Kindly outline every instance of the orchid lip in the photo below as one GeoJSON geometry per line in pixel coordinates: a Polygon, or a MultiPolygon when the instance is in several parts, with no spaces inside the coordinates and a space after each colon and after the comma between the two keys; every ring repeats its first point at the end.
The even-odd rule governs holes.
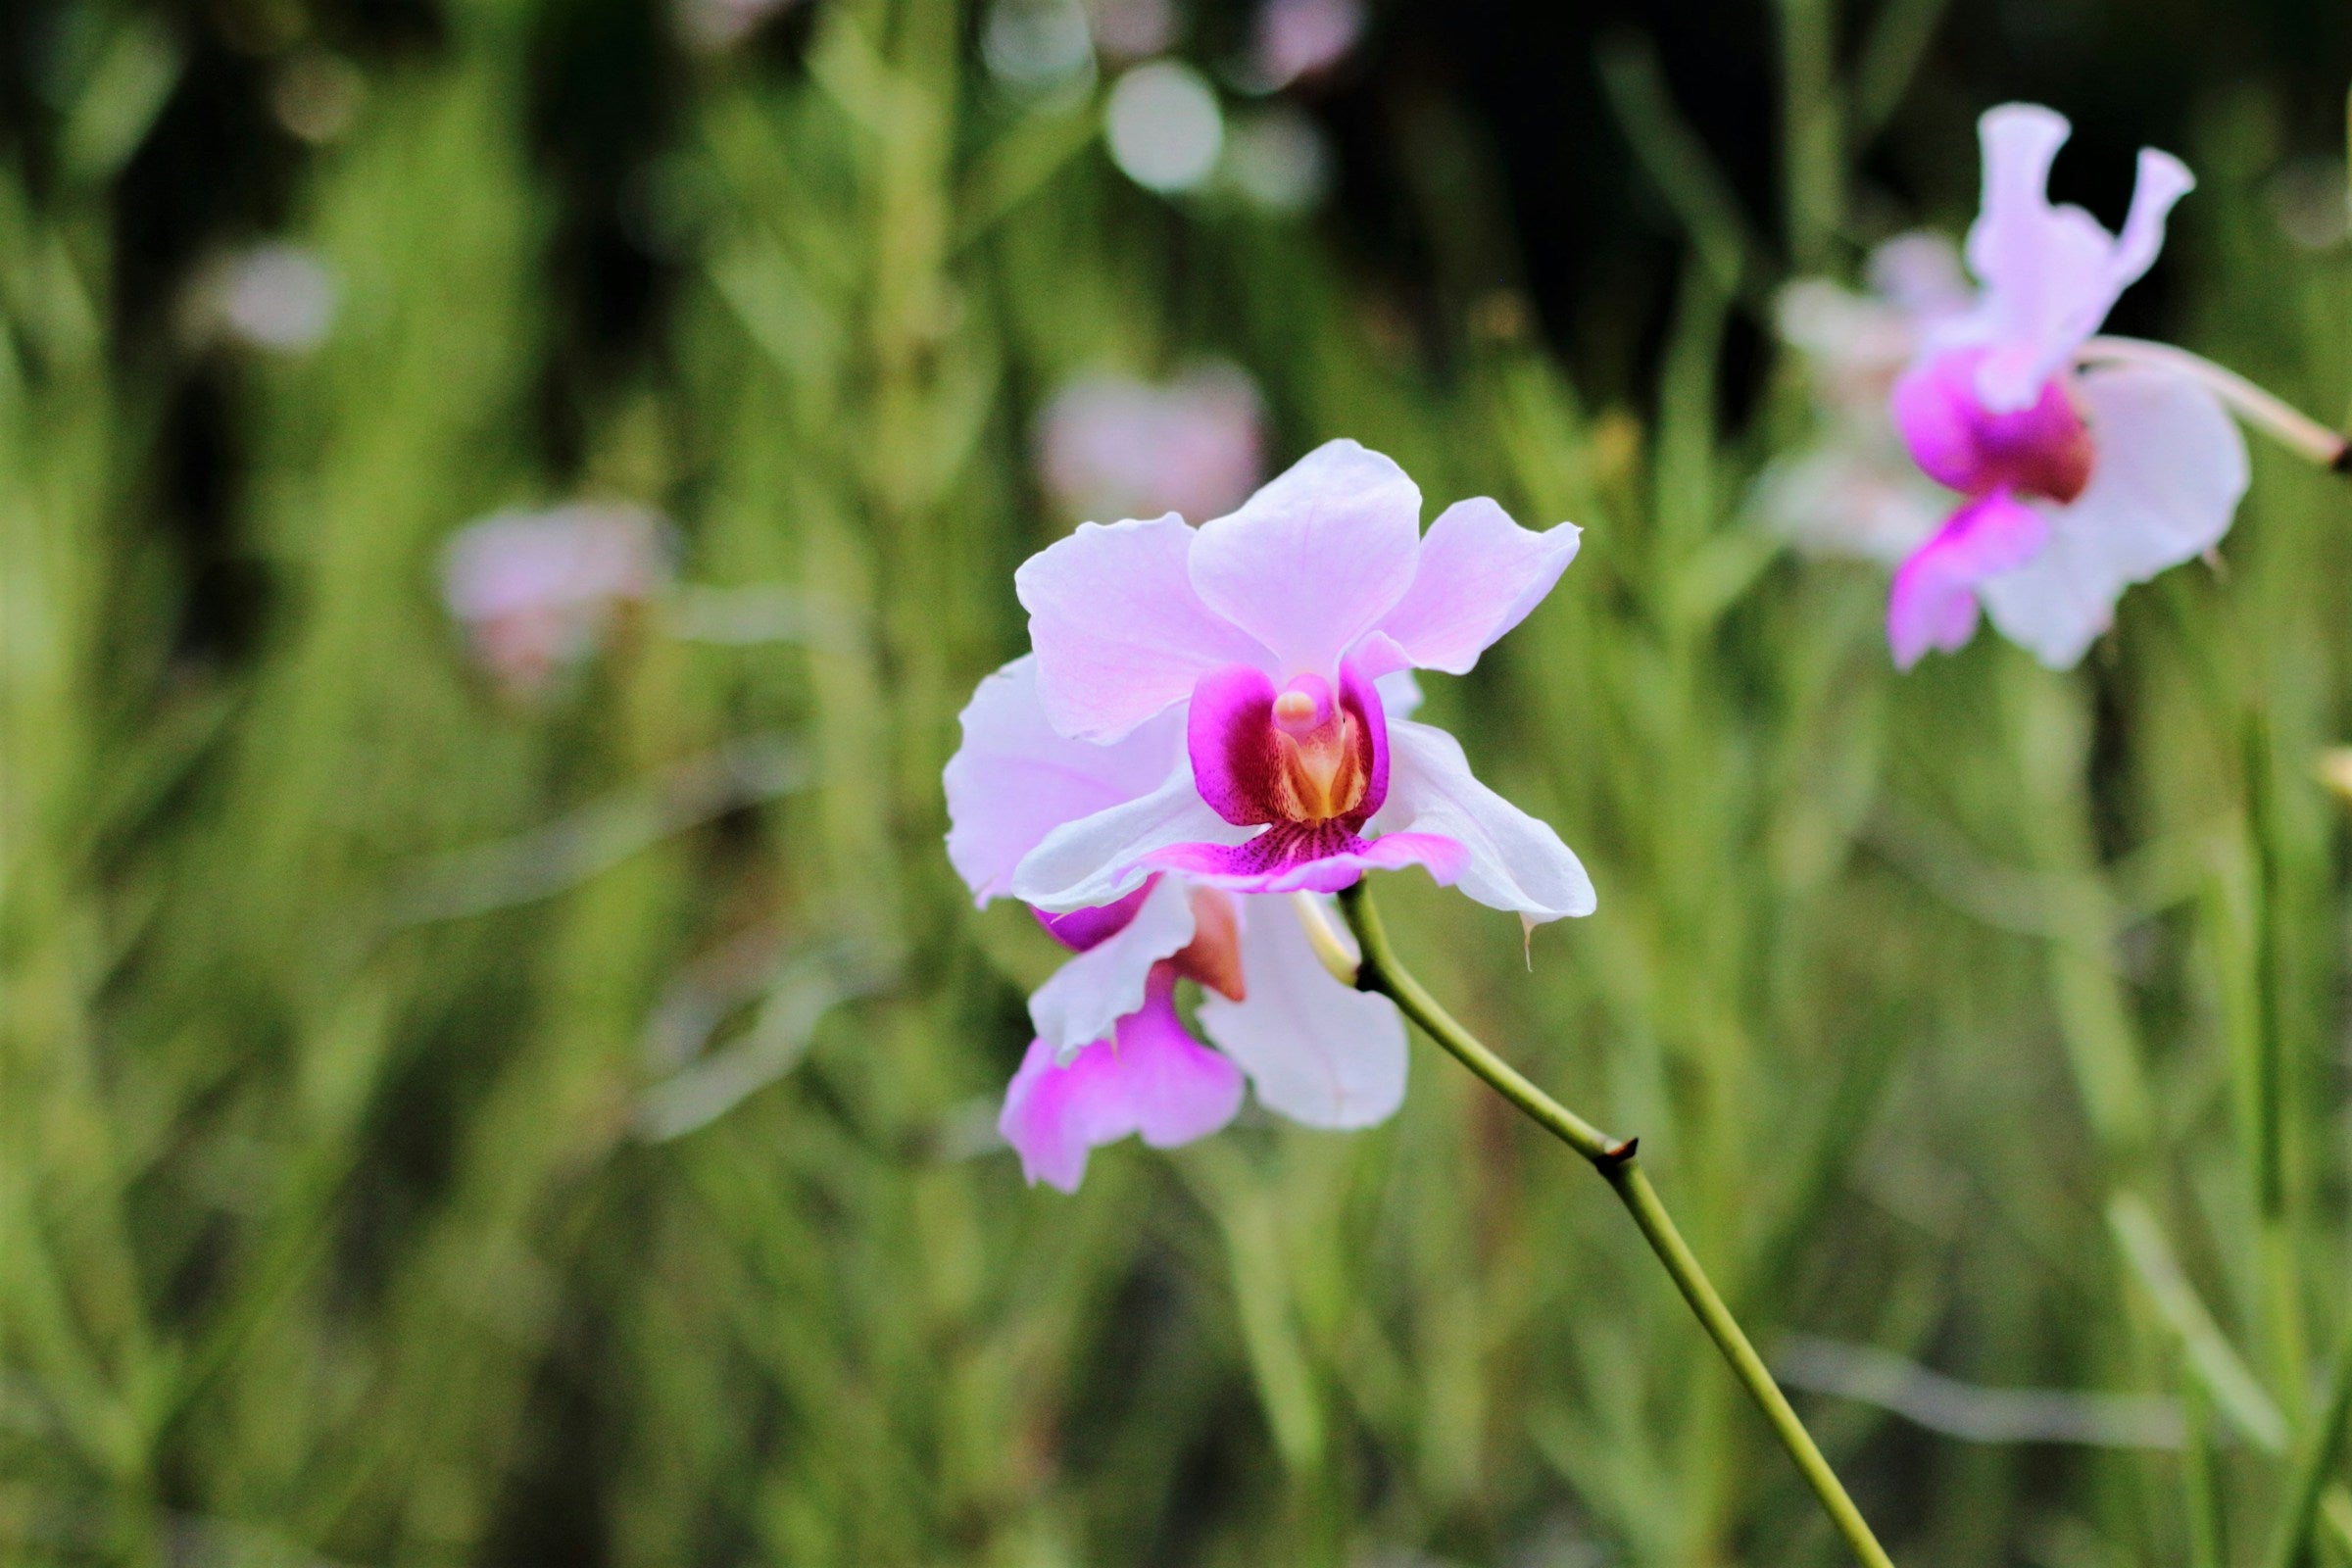
{"type": "Polygon", "coordinates": [[[2096,447],[2068,375],[2050,377],[2026,407],[2009,413],[1986,408],[1977,391],[1978,372],[1988,354],[1984,348],[1969,348],[1940,353],[1914,368],[1897,382],[1890,399],[1893,418],[1917,464],[1932,479],[1965,495],[1979,497],[2006,490],[2069,505],[2086,489],[2096,464],[2096,447]]]}

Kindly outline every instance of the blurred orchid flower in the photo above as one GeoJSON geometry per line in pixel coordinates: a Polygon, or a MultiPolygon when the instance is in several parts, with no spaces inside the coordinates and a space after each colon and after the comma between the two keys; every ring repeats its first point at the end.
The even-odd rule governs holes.
{"type": "Polygon", "coordinates": [[[443,592],[450,613],[466,627],[475,657],[511,697],[529,698],[542,693],[560,671],[586,659],[601,642],[619,605],[652,597],[670,575],[664,522],[643,507],[605,503],[576,503],[541,512],[505,511],[469,525],[451,539],[443,558],[443,592]]]}
{"type": "Polygon", "coordinates": [[[1278,90],[1335,68],[1359,42],[1368,20],[1363,0],[1264,0],[1255,17],[1249,69],[1250,86],[1268,91],[1278,90]]]}
{"type": "Polygon", "coordinates": [[[1948,509],[1942,492],[1921,474],[1886,417],[1886,406],[1895,381],[1918,353],[1925,332],[1966,309],[1971,298],[1955,246],[1939,235],[1916,231],[1887,241],[1873,254],[1868,267],[1869,293],[1857,293],[1823,279],[1804,279],[1784,289],[1775,305],[1778,334],[1803,361],[1816,411],[1816,437],[1810,444],[1773,463],[1759,479],[1751,505],[1758,517],[1800,549],[1816,554],[1856,556],[1894,566],[1933,532],[1948,509]]]}
{"type": "Polygon", "coordinates": [[[1074,1186],[1087,1148],[1135,1132],[1159,1145],[1200,1137],[1231,1118],[1246,1075],[1263,1103],[1306,1125],[1354,1128],[1386,1119],[1402,1098],[1404,1035],[1392,1004],[1334,979],[1304,924],[1275,895],[1303,895],[1301,915],[1332,941],[1319,901],[1371,869],[1415,865],[1530,924],[1592,911],[1595,899],[1584,869],[1554,832],[1477,782],[1451,736],[1406,718],[1418,701],[1412,668],[1464,672],[1545,595],[1576,552],[1577,529],[1523,530],[1490,500],[1457,503],[1421,534],[1419,491],[1391,461],[1344,440],[1318,449],[1233,513],[1195,530],[1177,516],[1087,526],[1029,561],[1016,576],[1035,650],[985,680],[963,714],[963,744],[947,769],[950,858],[981,903],[1005,893],[1029,903],[1076,956],[1031,999],[1038,1037],[1007,1100],[1003,1125],[1033,1178],[1074,1186]],[[1198,979],[1213,993],[1198,1011],[1215,1053],[1182,1035],[1166,1001],[1176,979],[1198,979]]]}
{"type": "Polygon", "coordinates": [[[2117,298],[2158,256],[2169,211],[2194,180],[2175,157],[2143,149],[2133,198],[2120,234],[2111,235],[2079,207],[2051,205],[2045,192],[2050,166],[2071,129],[2063,116],[2040,106],[2006,104],[1983,116],[1984,200],[1966,254],[1982,289],[1969,309],[1935,323],[1889,397],[1895,425],[1922,471],[1967,499],[1896,570],[1887,626],[1895,662],[1908,668],[1930,648],[1954,652],[1973,637],[1981,603],[2002,632],[2051,667],[2071,667],[2108,625],[2124,588],[2211,550],[2226,532],[2249,478],[2245,446],[2222,402],[2233,378],[2179,351],[2093,337],[2117,298]]]}
{"type": "Polygon", "coordinates": [[[1072,514],[1091,518],[1152,515],[1171,511],[1197,520],[1221,515],[1244,501],[1262,479],[1262,403],[1249,374],[1229,364],[1213,363],[1191,368],[1163,386],[1113,374],[1091,374],[1066,384],[1048,404],[1037,421],[1035,447],[1041,479],[1059,504],[1072,514]]]}

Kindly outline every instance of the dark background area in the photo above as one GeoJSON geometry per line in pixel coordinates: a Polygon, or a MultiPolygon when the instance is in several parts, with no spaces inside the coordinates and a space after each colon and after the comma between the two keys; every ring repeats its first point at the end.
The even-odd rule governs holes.
{"type": "MultiPolygon", "coordinates": [[[[1653,46],[1679,110],[1704,141],[1759,233],[1777,228],[1775,50],[1768,9],[1725,0],[1561,5],[1545,0],[1407,0],[1379,6],[1357,54],[1309,97],[1342,150],[1339,200],[1327,218],[1357,266],[1410,291],[1432,287],[1450,237],[1415,221],[1410,163],[1434,132],[1472,178],[1494,181],[1513,255],[1491,260],[1523,270],[1550,337],[1583,380],[1610,391],[1638,383],[1644,331],[1626,331],[1629,313],[1653,326],[1682,239],[1636,159],[1598,80],[1594,61],[1610,45],[1653,46]]],[[[2312,0],[2227,7],[2180,0],[1957,0],[1936,22],[1914,84],[1884,129],[1861,145],[1860,221],[1907,211],[1960,212],[1972,191],[1945,187],[1974,171],[1945,155],[1986,103],[2017,97],[2065,104],[2083,129],[2057,171],[2056,191],[2111,215],[2128,199],[2135,145],[2184,146],[2196,117],[2234,82],[2263,82],[2297,147],[2333,148],[2342,124],[2340,63],[2352,50],[2352,9],[2312,0]]],[[[307,149],[270,113],[270,84],[292,57],[320,49],[365,65],[443,45],[434,0],[184,0],[156,7],[190,48],[185,75],[116,197],[126,320],[160,324],[183,272],[210,244],[268,232],[279,220],[307,149]]],[[[629,214],[647,169],[676,130],[674,109],[697,63],[650,0],[546,0],[537,10],[536,147],[565,205],[546,270],[564,323],[548,437],[563,458],[566,397],[636,370],[659,340],[671,266],[629,214]]],[[[26,0],[0,16],[0,135],[39,172],[53,161],[58,122],[49,86],[79,42],[57,0],[26,0]]],[[[771,19],[752,44],[772,71],[792,72],[808,29],[806,4],[771,19]]],[[[1210,56],[1245,24],[1245,9],[1223,1],[1194,8],[1186,48],[1210,56]]],[[[1877,15],[1850,11],[1838,19],[1838,51],[1849,61],[1871,46],[1877,15]]]]}

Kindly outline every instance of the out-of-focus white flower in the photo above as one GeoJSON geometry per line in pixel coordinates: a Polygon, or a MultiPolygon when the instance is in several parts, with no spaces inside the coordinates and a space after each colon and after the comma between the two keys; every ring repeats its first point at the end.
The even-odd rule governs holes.
{"type": "Polygon", "coordinates": [[[1904,469],[1901,448],[1889,443],[1826,443],[1775,461],[1758,480],[1750,505],[1759,519],[1808,553],[1861,557],[1893,567],[1936,529],[1946,510],[1941,493],[1904,469]]]}
{"type": "Polygon", "coordinates": [[[1872,256],[1868,270],[1871,292],[1859,293],[1821,279],[1803,279],[1784,289],[1775,307],[1778,334],[1801,355],[1817,413],[1815,440],[1768,466],[1750,500],[1755,515],[1804,551],[1897,564],[1935,529],[1949,509],[1945,494],[1917,470],[1886,412],[1893,384],[1918,352],[1924,331],[1966,309],[1971,299],[1955,247],[1941,236],[1916,231],[1887,241],[1872,256]]]}
{"type": "Polygon", "coordinates": [[[1181,27],[1174,0],[995,0],[981,30],[981,56],[993,75],[1012,88],[1038,91],[1058,88],[1091,77],[1099,57],[1114,66],[1157,57],[1175,44],[1181,27]]]}
{"type": "Polygon", "coordinates": [[[738,44],[768,20],[796,6],[801,0],[677,0],[676,20],[679,31],[689,46],[706,53],[717,53],[738,44]]]}
{"type": "Polygon", "coordinates": [[[286,242],[268,242],[222,256],[199,271],[183,303],[182,323],[188,337],[198,343],[224,338],[261,350],[292,354],[316,348],[330,328],[338,300],[333,276],[314,251],[286,242]]]}
{"type": "Polygon", "coordinates": [[[1263,476],[1262,406],[1253,382],[1239,368],[1220,363],[1199,367],[1160,386],[1114,374],[1090,374],[1064,386],[1040,414],[1035,438],[1038,466],[1046,488],[1072,514],[1090,520],[1153,517],[1173,511],[1197,522],[1224,514],[1249,497],[1263,476]]]}
{"type": "Polygon", "coordinates": [[[1146,188],[1167,195],[1200,187],[1216,167],[1224,138],[1223,116],[1214,90],[1197,70],[1173,60],[1156,60],[1128,71],[1113,87],[1105,107],[1105,132],[1111,159],[1124,173],[1146,188]]]}
{"type": "Polygon", "coordinates": [[[1353,49],[1362,36],[1367,21],[1363,0],[1265,0],[1256,16],[1248,70],[1250,87],[1266,91],[1278,90],[1334,68],[1353,49]]]}
{"type": "Polygon", "coordinates": [[[561,672],[584,661],[601,645],[621,603],[645,600],[665,586],[669,575],[666,523],[658,514],[632,504],[574,503],[543,511],[506,510],[466,526],[449,542],[442,563],[444,600],[453,616],[465,627],[474,657],[510,695],[526,698],[542,693],[561,672]]]}
{"type": "Polygon", "coordinates": [[[1327,192],[1332,157],[1325,134],[1310,117],[1292,107],[1278,105],[1235,122],[1224,159],[1227,177],[1248,200],[1267,211],[1285,214],[1304,212],[1316,206],[1327,192]]]}

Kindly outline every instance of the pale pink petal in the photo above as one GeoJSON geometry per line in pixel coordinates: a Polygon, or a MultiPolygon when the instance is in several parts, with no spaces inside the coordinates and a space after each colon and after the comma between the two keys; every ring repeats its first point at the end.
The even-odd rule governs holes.
{"type": "Polygon", "coordinates": [[[1153,1147],[1173,1147],[1205,1136],[1224,1126],[1238,1110],[1243,1095],[1243,1076],[1234,1063],[1193,1040],[1185,1031],[1172,1005],[1173,976],[1164,966],[1156,972],[1145,1006],[1119,1021],[1114,1038],[1088,1044],[1065,1065],[1046,1039],[1034,1042],[1010,1085],[999,1122],[1000,1131],[1020,1155],[1026,1178],[1073,1193],[1081,1182],[1090,1150],[1136,1133],[1153,1147]]]}
{"type": "Polygon", "coordinates": [[[1378,676],[1374,682],[1379,702],[1386,716],[1392,719],[1409,717],[1422,704],[1423,694],[1419,684],[1409,668],[1399,668],[1378,676]]]}
{"type": "Polygon", "coordinates": [[[983,679],[961,715],[962,744],[946,767],[944,781],[951,825],[947,843],[950,859],[981,904],[1007,891],[1016,864],[1055,827],[1150,793],[1163,782],[1182,754],[1183,714],[1170,710],[1112,745],[1097,745],[1062,737],[1049,722],[1038,693],[1037,659],[1026,655],[983,679]]]}
{"type": "MultiPolygon", "coordinates": [[[[2156,149],[2142,148],[2138,154],[2133,196],[2110,259],[2110,280],[2115,297],[2145,273],[2161,252],[2170,210],[2196,185],[2194,176],[2177,157],[2156,149]]],[[[2102,307],[2083,331],[2094,331],[2108,311],[2102,307]]]]}
{"type": "Polygon", "coordinates": [[[2153,368],[2115,366],[2092,369],[2081,381],[2099,453],[2089,487],[2070,507],[2038,509],[2050,523],[2050,541],[2026,566],[1987,578],[1979,590],[1998,630],[2053,668],[2071,667],[2112,621],[2114,606],[2125,588],[2212,550],[2227,532],[2249,480],[2244,438],[2215,399],[2192,381],[2153,368]]]}
{"type": "Polygon", "coordinates": [[[2063,117],[2041,106],[2011,104],[1988,111],[1979,122],[1984,162],[1983,210],[1969,236],[1967,258],[1987,291],[1970,334],[1992,345],[1977,371],[1978,389],[1987,408],[1999,413],[2025,408],[2103,320],[2120,293],[2146,270],[2161,247],[2165,216],[2194,182],[2184,168],[2166,154],[2143,152],[2132,205],[2120,242],[2078,207],[2051,205],[2046,195],[2050,165],[2072,129],[2063,117]]]}
{"type": "Polygon", "coordinates": [[[1197,547],[1195,531],[1173,514],[1156,519],[1086,524],[1023,564],[1015,575],[1016,594],[1027,612],[1042,702],[1054,729],[1093,742],[1113,742],[1186,697],[1202,671],[1227,663],[1264,663],[1266,652],[1202,603],[1188,572],[1188,558],[1197,547]]]}
{"type": "MultiPolygon", "coordinates": [[[[1420,492],[1396,465],[1349,440],[1338,440],[1320,447],[1261,489],[1238,511],[1201,527],[1190,557],[1191,581],[1201,603],[1261,643],[1273,658],[1268,671],[1279,679],[1304,671],[1333,674],[1343,654],[1396,606],[1412,582],[1419,547],[1420,492]]],[[[1238,655],[1211,659],[1199,668],[1221,663],[1262,662],[1238,655]]]]}
{"type": "Polygon", "coordinates": [[[1979,616],[1977,590],[1991,575],[2022,566],[2043,549],[2048,531],[2041,513],[2003,491],[1965,506],[1903,563],[1894,575],[1888,601],[1887,631],[1895,665],[1908,670],[1930,648],[1955,653],[1973,637],[1979,616]]]}
{"type": "Polygon", "coordinates": [[[1930,324],[1956,317],[1974,305],[1975,293],[1963,270],[1958,250],[1947,236],[1931,231],[1913,230],[1892,237],[1875,248],[1865,268],[1871,289],[1916,325],[1930,324]]]}
{"type": "Polygon", "coordinates": [[[1246,838],[1254,830],[1226,823],[1200,799],[1188,762],[1182,760],[1152,793],[1057,827],[1017,864],[1008,891],[1025,902],[1054,913],[1113,902],[1141,884],[1153,870],[1145,860],[1157,849],[1190,842],[1234,843],[1246,838]]]}
{"type": "Polygon", "coordinates": [[[1422,542],[1416,572],[1402,599],[1382,618],[1378,629],[1394,641],[1415,666],[1458,674],[1469,670],[1485,649],[1517,625],[1551,589],[1577,552],[1581,530],[1565,522],[1540,533],[1521,527],[1493,500],[1481,497],[1456,503],[1438,516],[1422,542]]]}
{"type": "Polygon", "coordinates": [[[1186,888],[1175,878],[1160,878],[1121,930],[1071,957],[1030,997],[1029,1013],[1039,1035],[1065,1055],[1109,1034],[1116,1020],[1142,1006],[1152,966],[1183,949],[1193,938],[1196,920],[1186,888]]]}
{"type": "Polygon", "coordinates": [[[1332,1129],[1362,1128],[1388,1119],[1403,1101],[1408,1063],[1401,1017],[1386,999],[1342,985],[1323,968],[1285,900],[1243,900],[1242,949],[1248,999],[1238,1004],[1213,995],[1201,1002],[1198,1015],[1203,1031],[1249,1074],[1260,1103],[1307,1126],[1332,1129]]]}
{"type": "Polygon", "coordinates": [[[1371,825],[1384,833],[1376,845],[1406,834],[1432,836],[1461,845],[1465,857],[1453,883],[1475,901],[1539,922],[1592,913],[1596,902],[1592,883],[1579,860],[1549,825],[1524,812],[1474,778],[1459,743],[1442,729],[1401,720],[1389,725],[1391,765],[1389,801],[1371,825]]]}

